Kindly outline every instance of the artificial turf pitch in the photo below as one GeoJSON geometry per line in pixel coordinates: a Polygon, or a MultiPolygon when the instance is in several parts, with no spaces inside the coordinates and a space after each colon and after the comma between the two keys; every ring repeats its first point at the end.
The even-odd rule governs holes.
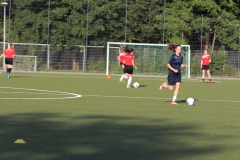
{"type": "Polygon", "coordinates": [[[80,160],[84,159],[95,160],[131,160],[192,159],[196,160],[209,159],[225,160],[230,159],[239,159],[240,155],[240,97],[240,80],[213,79],[213,84],[206,83],[202,84],[200,79],[183,79],[179,95],[177,100],[178,105],[170,105],[173,92],[165,90],[159,91],[159,86],[167,79],[162,77],[142,77],[134,76],[132,82],[139,82],[140,87],[127,89],[126,83],[120,83],[118,75],[108,79],[105,75],[48,73],[28,73],[12,72],[11,78],[7,78],[4,72],[0,74],[0,98],[1,102],[0,115],[0,160],[7,160],[19,159],[26,160],[80,160]],[[185,101],[192,96],[195,100],[195,106],[188,106],[185,101]],[[19,139],[23,140],[27,143],[13,143],[19,139]]]}

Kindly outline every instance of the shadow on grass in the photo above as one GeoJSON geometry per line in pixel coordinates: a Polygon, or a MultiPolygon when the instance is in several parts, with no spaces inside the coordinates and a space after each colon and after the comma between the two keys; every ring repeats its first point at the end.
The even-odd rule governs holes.
{"type": "Polygon", "coordinates": [[[148,85],[139,85],[140,88],[146,87],[148,85]]]}
{"type": "Polygon", "coordinates": [[[43,114],[28,114],[19,114],[0,117],[1,134],[1,145],[0,154],[1,160],[11,160],[15,159],[30,160],[46,159],[53,160],[135,160],[149,160],[172,159],[186,159],[190,156],[195,156],[212,153],[217,153],[223,151],[220,146],[207,146],[198,147],[188,142],[181,141],[181,136],[202,139],[206,136],[195,132],[196,126],[171,124],[167,119],[159,120],[132,117],[94,116],[77,117],[73,118],[64,116],[57,114],[41,113],[43,114]],[[24,139],[27,144],[15,144],[14,141],[18,139],[24,139]],[[139,121],[145,124],[134,123],[139,121]],[[73,124],[69,123],[70,120],[73,124]]]}

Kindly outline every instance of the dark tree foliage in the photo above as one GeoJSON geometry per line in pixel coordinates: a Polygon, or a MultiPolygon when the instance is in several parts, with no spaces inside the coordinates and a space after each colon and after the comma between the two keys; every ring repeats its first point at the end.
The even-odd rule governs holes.
{"type": "MultiPolygon", "coordinates": [[[[48,37],[50,44],[57,45],[65,45],[69,46],[78,45],[86,45],[86,35],[88,39],[88,45],[105,45],[109,41],[124,41],[126,32],[127,42],[146,43],[168,43],[189,44],[194,47],[200,42],[201,22],[204,16],[203,31],[203,37],[204,47],[212,50],[225,49],[238,50],[239,21],[240,11],[240,0],[210,0],[206,1],[196,0],[168,0],[166,4],[165,17],[164,16],[164,0],[127,0],[128,4],[126,9],[126,0],[89,0],[89,12],[87,9],[88,0],[50,0],[50,12],[49,10],[49,0],[12,0],[10,23],[10,32],[7,28],[6,33],[10,33],[10,40],[13,42],[30,43],[47,43],[48,37]],[[48,27],[49,28],[49,38],[48,36],[48,27]]],[[[7,22],[9,16],[7,11],[7,22]]],[[[8,21],[6,24],[8,29],[8,21]]],[[[0,11],[3,12],[3,7],[0,11]]]]}

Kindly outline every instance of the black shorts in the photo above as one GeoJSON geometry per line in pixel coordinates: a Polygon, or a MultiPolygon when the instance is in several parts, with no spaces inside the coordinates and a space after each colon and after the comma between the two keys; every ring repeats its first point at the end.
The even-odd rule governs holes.
{"type": "Polygon", "coordinates": [[[133,74],[133,66],[129,66],[125,65],[124,69],[124,73],[133,74]]]}
{"type": "Polygon", "coordinates": [[[13,58],[5,58],[5,64],[13,65],[13,58]]]}
{"type": "Polygon", "coordinates": [[[177,83],[180,82],[181,84],[181,73],[176,73],[178,74],[172,73],[171,72],[168,76],[168,84],[172,86],[173,86],[177,83]]]}
{"type": "Polygon", "coordinates": [[[200,70],[209,70],[210,68],[210,66],[208,65],[202,65],[202,69],[200,70]]]}

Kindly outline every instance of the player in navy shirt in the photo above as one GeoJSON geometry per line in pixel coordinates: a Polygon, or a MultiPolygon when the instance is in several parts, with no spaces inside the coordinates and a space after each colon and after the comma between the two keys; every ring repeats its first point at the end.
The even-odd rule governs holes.
{"type": "Polygon", "coordinates": [[[183,60],[183,56],[181,54],[182,47],[179,45],[168,44],[168,49],[174,52],[175,52],[170,58],[167,65],[169,71],[168,76],[168,86],[166,82],[165,82],[161,85],[159,89],[162,90],[163,88],[167,88],[169,91],[173,91],[174,87],[175,84],[176,86],[171,104],[177,104],[176,101],[177,96],[180,88],[181,82],[181,67],[189,67],[187,66],[188,65],[182,64],[183,60]]]}

